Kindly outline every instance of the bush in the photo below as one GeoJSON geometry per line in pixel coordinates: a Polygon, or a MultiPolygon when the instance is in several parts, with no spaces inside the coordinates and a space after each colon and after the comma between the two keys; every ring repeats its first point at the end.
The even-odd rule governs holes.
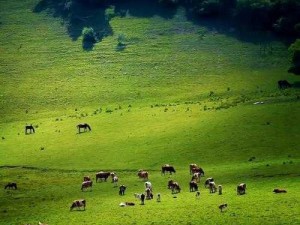
{"type": "Polygon", "coordinates": [[[84,27],[82,31],[83,38],[83,42],[87,42],[94,43],[97,41],[96,35],[93,29],[94,28],[88,27],[84,27]]]}

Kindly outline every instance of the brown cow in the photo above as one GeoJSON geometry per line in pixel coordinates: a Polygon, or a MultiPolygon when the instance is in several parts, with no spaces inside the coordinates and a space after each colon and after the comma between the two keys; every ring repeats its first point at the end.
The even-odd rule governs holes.
{"type": "Polygon", "coordinates": [[[238,185],[237,188],[237,194],[240,195],[246,194],[245,190],[246,192],[246,184],[244,183],[242,183],[238,185]]]}
{"type": "Polygon", "coordinates": [[[283,189],[279,189],[277,188],[272,191],[275,193],[287,193],[287,191],[283,189]]]}
{"type": "Polygon", "coordinates": [[[111,172],[105,172],[101,171],[101,172],[96,173],[96,181],[97,183],[99,178],[101,182],[104,181],[106,182],[108,177],[111,175],[111,172]]]}
{"type": "Polygon", "coordinates": [[[176,173],[175,168],[172,166],[168,164],[166,164],[162,166],[162,172],[161,173],[165,175],[166,171],[167,172],[171,173],[169,174],[176,173]]]}
{"type": "Polygon", "coordinates": [[[91,181],[86,181],[82,182],[81,190],[83,191],[83,189],[91,188],[92,190],[92,186],[93,182],[90,180],[91,181]]]}
{"type": "Polygon", "coordinates": [[[85,210],[86,204],[86,200],[84,199],[79,199],[81,200],[77,200],[73,201],[73,202],[70,208],[70,211],[74,209],[74,208],[81,209],[82,206],[84,211],[85,210]]]}
{"type": "Polygon", "coordinates": [[[138,177],[141,179],[148,180],[148,177],[149,173],[148,172],[143,170],[139,170],[138,173],[138,177]]]}

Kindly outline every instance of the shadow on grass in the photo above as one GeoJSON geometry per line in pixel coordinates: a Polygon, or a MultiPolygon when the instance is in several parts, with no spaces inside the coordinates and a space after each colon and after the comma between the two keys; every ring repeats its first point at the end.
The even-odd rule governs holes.
{"type": "MultiPolygon", "coordinates": [[[[166,18],[172,18],[176,11],[175,8],[165,8],[160,5],[158,1],[148,0],[141,0],[137,1],[133,0],[129,0],[125,2],[120,0],[111,1],[111,5],[90,3],[94,1],[72,0],[40,0],[37,5],[33,9],[33,13],[40,13],[44,11],[51,13],[53,17],[59,17],[63,19],[63,25],[67,26],[67,31],[70,38],[75,42],[82,34],[83,27],[91,27],[95,31],[95,35],[97,39],[97,42],[101,42],[104,38],[113,34],[112,28],[109,22],[115,16],[124,16],[129,15],[137,17],[150,17],[157,15],[166,18]],[[112,11],[109,16],[106,12],[107,8],[113,9],[113,13],[112,11]]],[[[88,51],[92,50],[95,43],[89,42],[82,42],[82,48],[88,51]]],[[[122,45],[118,50],[121,51],[124,49],[122,45]]]]}

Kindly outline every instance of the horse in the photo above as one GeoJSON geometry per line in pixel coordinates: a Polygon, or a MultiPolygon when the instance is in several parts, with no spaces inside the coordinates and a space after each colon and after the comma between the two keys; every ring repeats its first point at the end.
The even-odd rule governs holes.
{"type": "Polygon", "coordinates": [[[82,124],[78,124],[77,126],[78,130],[78,133],[81,133],[81,129],[84,129],[83,133],[84,132],[88,131],[87,130],[91,131],[91,127],[86,123],[82,124]]]}
{"type": "Polygon", "coordinates": [[[29,131],[30,135],[32,132],[35,133],[35,130],[33,126],[31,125],[26,125],[25,128],[25,134],[29,134],[27,132],[28,129],[29,131]]]}
{"type": "Polygon", "coordinates": [[[14,182],[9,182],[6,186],[5,184],[5,189],[8,189],[6,188],[11,189],[17,189],[17,184],[14,182]]]}

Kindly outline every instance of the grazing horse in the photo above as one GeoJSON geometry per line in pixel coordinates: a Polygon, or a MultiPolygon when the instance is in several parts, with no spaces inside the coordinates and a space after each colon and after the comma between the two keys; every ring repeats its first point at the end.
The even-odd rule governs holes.
{"type": "Polygon", "coordinates": [[[292,87],[292,85],[286,80],[280,80],[279,79],[278,84],[279,89],[284,89],[292,87]]]}
{"type": "Polygon", "coordinates": [[[166,171],[167,172],[171,173],[169,174],[176,173],[175,168],[172,166],[168,164],[166,164],[162,166],[162,172],[161,173],[165,175],[166,171]]]}
{"type": "Polygon", "coordinates": [[[28,131],[29,129],[29,134],[34,133],[35,133],[35,130],[33,126],[31,125],[26,125],[25,128],[25,134],[28,134],[27,130],[28,131]]]}
{"type": "Polygon", "coordinates": [[[91,188],[92,190],[92,184],[94,183],[90,180],[88,181],[86,181],[82,182],[81,190],[83,191],[84,189],[91,188]]]}
{"type": "Polygon", "coordinates": [[[240,195],[246,194],[246,184],[244,183],[242,183],[238,185],[237,188],[237,194],[240,195]]]}
{"type": "Polygon", "coordinates": [[[8,189],[6,188],[11,189],[17,189],[17,184],[14,182],[9,182],[6,186],[5,184],[5,189],[8,189]]]}
{"type": "Polygon", "coordinates": [[[73,202],[70,208],[70,211],[74,209],[75,208],[80,209],[82,206],[84,211],[85,210],[86,204],[86,200],[84,199],[79,199],[81,200],[77,200],[73,201],[73,202]]]}
{"type": "Polygon", "coordinates": [[[91,131],[91,127],[86,123],[83,124],[81,124],[77,125],[78,131],[78,133],[81,133],[81,129],[84,129],[83,133],[84,132],[86,132],[88,128],[89,131],[91,131]]]}

